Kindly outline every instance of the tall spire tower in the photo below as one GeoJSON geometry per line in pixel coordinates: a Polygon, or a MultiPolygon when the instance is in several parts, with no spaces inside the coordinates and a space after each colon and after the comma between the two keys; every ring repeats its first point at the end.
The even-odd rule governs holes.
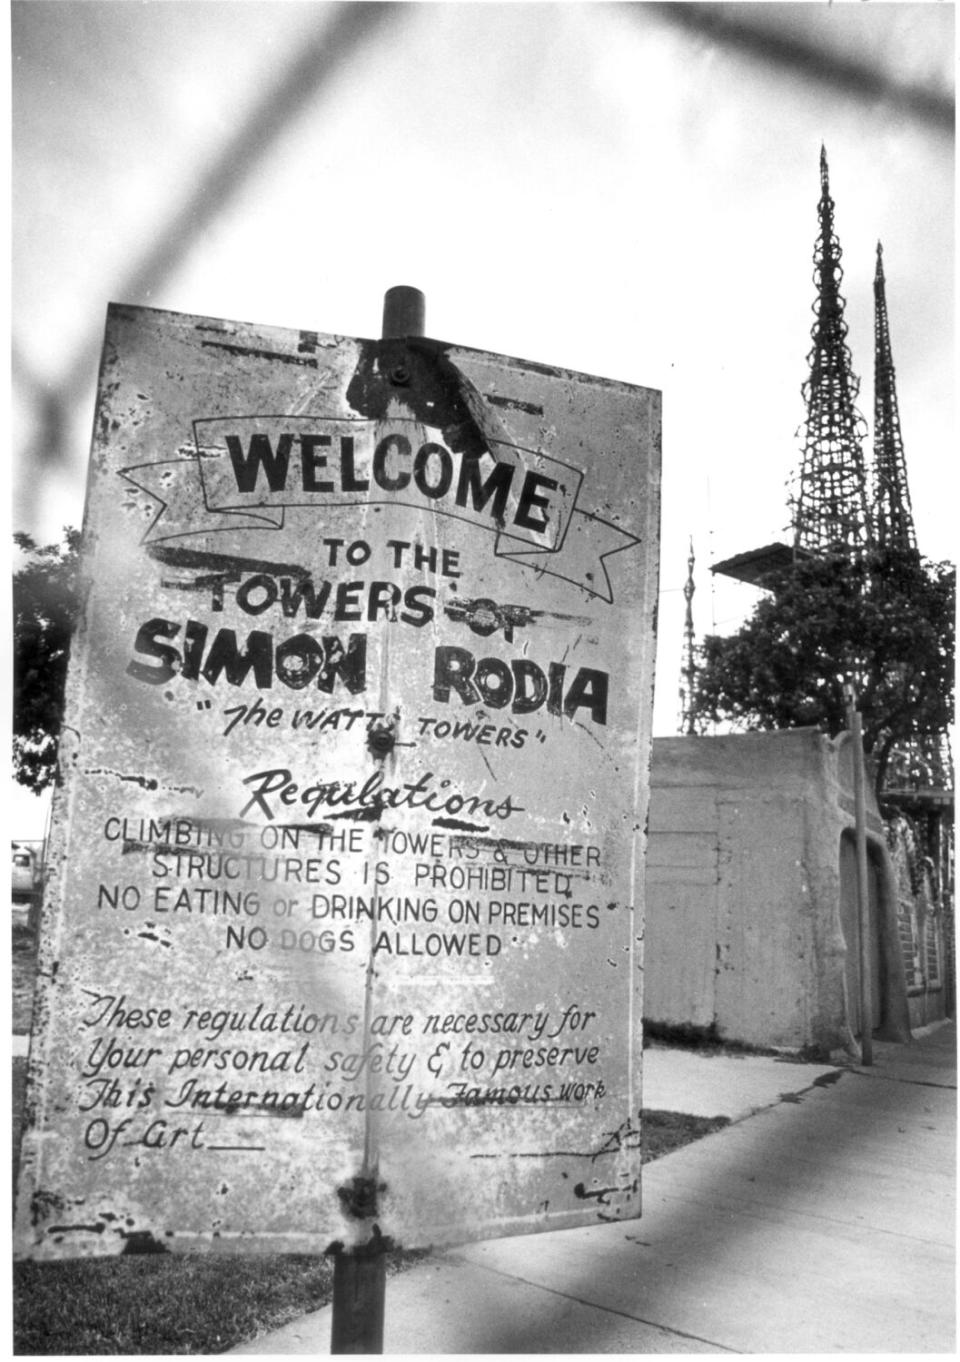
{"type": "Polygon", "coordinates": [[[698,733],[693,711],[696,670],[695,637],[692,604],[695,588],[694,573],[695,559],[693,543],[691,536],[687,561],[688,571],[683,591],[685,602],[685,612],[683,662],[681,667],[679,731],[681,735],[694,736],[698,733]]]}
{"type": "MultiPolygon", "coordinates": [[[[917,545],[909,492],[905,455],[901,433],[886,300],[882,245],[878,241],[874,286],[875,311],[874,318],[875,345],[874,390],[873,498],[872,513],[874,538],[878,547],[917,552],[917,545]]],[[[896,744],[890,756],[884,780],[884,791],[887,796],[912,791],[914,801],[903,805],[915,814],[924,793],[952,791],[954,787],[954,771],[949,736],[945,733],[919,734],[896,744]]]]}
{"type": "Polygon", "coordinates": [[[905,458],[901,433],[886,300],[882,245],[878,241],[874,288],[875,310],[874,427],[874,446],[873,532],[878,547],[892,547],[915,550],[917,546],[910,501],[905,458]]]}
{"type": "Polygon", "coordinates": [[[810,375],[802,389],[806,407],[804,447],[793,514],[796,547],[815,553],[840,552],[854,555],[866,547],[869,539],[869,522],[862,441],[866,425],[855,405],[860,383],[852,371],[840,285],[842,281],[841,250],[834,228],[834,204],[830,195],[826,151],[822,146],[820,162],[821,196],[818,209],[820,228],[814,259],[817,299],[814,307],[813,346],[808,356],[810,375]]]}

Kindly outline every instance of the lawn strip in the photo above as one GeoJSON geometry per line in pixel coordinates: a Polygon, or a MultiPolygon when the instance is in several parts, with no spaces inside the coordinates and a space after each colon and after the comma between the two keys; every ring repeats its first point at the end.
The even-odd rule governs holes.
{"type": "MultiPolygon", "coordinates": [[[[14,1264],[14,1355],[213,1354],[247,1343],[327,1304],[331,1298],[333,1267],[331,1259],[297,1255],[222,1256],[213,1254],[167,1255],[162,1254],[41,1263],[21,1262],[14,1264]]],[[[643,1111],[643,1162],[654,1160],[729,1124],[728,1117],[707,1118],[655,1110],[643,1111]]],[[[398,1252],[388,1256],[388,1272],[403,1271],[428,1255],[398,1252]]]]}

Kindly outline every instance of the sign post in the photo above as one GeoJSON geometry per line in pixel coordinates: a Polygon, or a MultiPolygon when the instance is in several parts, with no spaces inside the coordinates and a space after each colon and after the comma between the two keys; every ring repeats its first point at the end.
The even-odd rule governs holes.
{"type": "Polygon", "coordinates": [[[639,1214],[643,831],[647,808],[658,554],[659,392],[440,342],[417,334],[415,290],[401,290],[399,322],[388,297],[383,338],[363,340],[112,305],[108,314],[85,519],[86,607],[72,653],[42,942],[15,1238],[18,1257],[52,1258],[140,1251],[339,1252],[350,1274],[388,1242],[409,1248],[633,1218],[639,1214]]]}
{"type": "MultiPolygon", "coordinates": [[[[355,1188],[343,1189],[344,1201],[359,1220],[367,1221],[372,1235],[364,1244],[346,1250],[339,1246],[334,1251],[334,1275],[331,1330],[331,1351],[332,1355],[358,1353],[374,1354],[382,1352],[385,1313],[386,1253],[390,1242],[383,1239],[378,1226],[377,1153],[369,1147],[371,1133],[369,1129],[364,1151],[364,1163],[355,1188]]],[[[385,339],[424,335],[425,325],[425,297],[420,291],[408,286],[395,286],[385,294],[381,336],[385,339]]],[[[381,729],[371,735],[371,740],[384,756],[394,747],[394,732],[388,729],[381,729]]]]}

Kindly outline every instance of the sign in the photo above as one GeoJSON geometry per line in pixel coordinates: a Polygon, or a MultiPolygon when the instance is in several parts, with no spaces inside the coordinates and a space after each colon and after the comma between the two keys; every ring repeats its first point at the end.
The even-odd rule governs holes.
{"type": "Polygon", "coordinates": [[[42,950],[16,1230],[17,1255],[48,1258],[161,1249],[314,1252],[365,1237],[363,1190],[375,1184],[380,1230],[406,1247],[594,1223],[639,1215],[642,887],[657,585],[659,393],[423,339],[366,341],[111,305],[103,355],[84,535],[89,595],[72,653],[42,950]]]}

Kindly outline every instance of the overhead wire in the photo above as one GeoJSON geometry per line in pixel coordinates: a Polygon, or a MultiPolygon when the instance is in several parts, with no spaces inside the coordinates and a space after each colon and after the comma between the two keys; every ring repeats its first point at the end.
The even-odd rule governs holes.
{"type": "MultiPolygon", "coordinates": [[[[294,119],[336,81],[343,69],[377,37],[410,16],[408,5],[371,0],[362,4],[343,0],[335,6],[319,6],[322,22],[239,125],[212,163],[196,177],[194,185],[115,292],[117,299],[137,304],[156,293],[204,230],[221,215],[294,119]]],[[[900,81],[865,59],[846,55],[825,44],[775,30],[764,16],[747,16],[740,8],[694,1],[682,4],[653,1],[632,8],[640,21],[657,20],[862,100],[885,100],[897,111],[951,137],[954,124],[954,101],[948,93],[921,83],[900,81]]],[[[99,318],[55,384],[39,380],[15,349],[13,378],[36,415],[36,434],[22,463],[29,471],[21,489],[19,513],[27,522],[47,475],[67,459],[66,429],[71,411],[82,396],[95,369],[101,341],[99,318]]]]}
{"type": "MultiPolygon", "coordinates": [[[[210,165],[197,175],[193,188],[180,203],[116,291],[118,301],[138,303],[156,293],[204,230],[220,216],[296,117],[332,85],[352,58],[357,58],[370,43],[390,26],[404,21],[406,6],[373,0],[359,4],[344,0],[335,6],[317,6],[323,19],[311,37],[300,47],[272,85],[252,107],[210,165]]],[[[53,465],[64,462],[67,456],[63,435],[68,413],[86,387],[95,369],[102,339],[99,323],[79,346],[61,378],[52,386],[39,381],[16,351],[14,379],[33,393],[29,399],[37,415],[37,433],[24,463],[29,472],[21,488],[19,514],[29,520],[31,507],[53,465]]]]}

